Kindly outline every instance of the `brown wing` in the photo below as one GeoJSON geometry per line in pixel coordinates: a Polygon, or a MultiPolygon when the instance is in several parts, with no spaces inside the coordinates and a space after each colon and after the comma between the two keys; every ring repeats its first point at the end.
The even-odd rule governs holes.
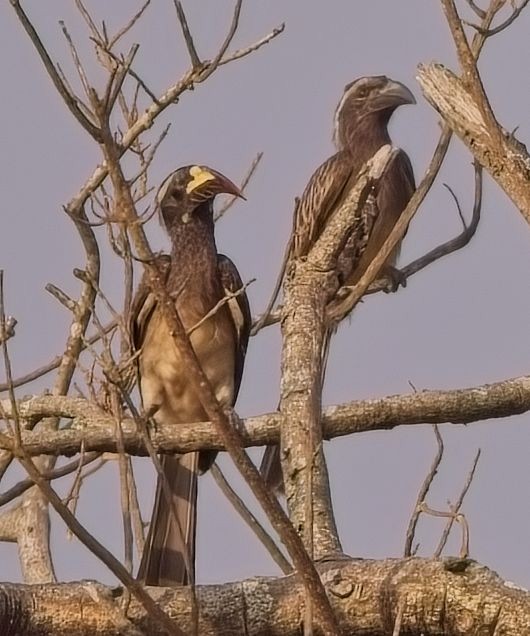
{"type": "Polygon", "coordinates": [[[340,151],[323,163],[312,175],[295,209],[293,227],[293,254],[298,257],[307,255],[308,251],[317,239],[340,198],[347,184],[355,169],[351,154],[345,151],[340,151]]]}
{"type": "MultiPolygon", "coordinates": [[[[147,272],[144,272],[141,279],[131,305],[129,320],[129,329],[131,341],[131,345],[134,351],[138,351],[142,345],[147,325],[156,307],[156,298],[149,285],[147,272]]],[[[161,254],[156,257],[155,261],[160,272],[164,283],[166,283],[169,274],[171,263],[171,257],[166,254],[161,254]]]]}
{"type": "MultiPolygon", "coordinates": [[[[244,290],[235,297],[230,299],[227,303],[234,326],[236,334],[236,349],[234,379],[234,389],[233,404],[236,401],[241,382],[245,357],[249,338],[252,319],[247,295],[244,290]]],[[[242,289],[243,283],[236,267],[232,261],[226,256],[222,254],[218,254],[218,269],[221,281],[225,294],[234,293],[242,289]]]]}
{"type": "MultiPolygon", "coordinates": [[[[414,174],[410,160],[405,152],[400,150],[386,170],[385,174],[379,185],[376,198],[369,198],[363,211],[364,227],[361,236],[351,236],[339,261],[348,258],[354,268],[345,276],[347,285],[352,285],[356,283],[377,254],[407,205],[415,190],[414,174]]],[[[399,253],[400,245],[398,245],[383,267],[393,265],[399,253]]],[[[343,267],[341,271],[346,271],[348,267],[343,267]]]]}

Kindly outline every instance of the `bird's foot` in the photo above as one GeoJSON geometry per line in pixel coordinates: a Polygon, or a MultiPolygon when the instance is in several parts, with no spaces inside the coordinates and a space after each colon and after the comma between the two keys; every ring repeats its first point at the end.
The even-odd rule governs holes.
{"type": "Polygon", "coordinates": [[[157,423],[154,416],[159,409],[161,405],[153,404],[147,409],[142,413],[142,419],[146,427],[146,431],[150,437],[152,433],[157,434],[157,423]]]}
{"type": "Polygon", "coordinates": [[[407,279],[402,272],[402,271],[395,267],[388,265],[383,268],[380,278],[384,281],[385,285],[384,289],[385,293],[393,293],[397,291],[401,285],[401,287],[405,288],[407,283],[407,279]]]}
{"type": "Polygon", "coordinates": [[[228,407],[225,409],[225,413],[231,425],[241,437],[247,439],[247,432],[243,420],[239,416],[233,407],[228,407]]]}

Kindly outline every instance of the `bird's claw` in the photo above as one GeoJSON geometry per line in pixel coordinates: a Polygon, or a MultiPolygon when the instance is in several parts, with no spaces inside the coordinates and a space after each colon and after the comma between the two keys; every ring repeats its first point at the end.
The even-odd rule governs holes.
{"type": "Polygon", "coordinates": [[[393,293],[397,291],[401,285],[401,287],[405,288],[407,283],[407,279],[402,272],[402,271],[395,267],[391,266],[386,266],[382,272],[381,278],[385,281],[385,285],[384,289],[385,293],[393,293]]]}
{"type": "Polygon", "coordinates": [[[231,425],[236,431],[240,436],[246,438],[247,436],[247,432],[243,420],[239,416],[235,410],[235,409],[231,407],[226,407],[225,412],[231,425]]]}

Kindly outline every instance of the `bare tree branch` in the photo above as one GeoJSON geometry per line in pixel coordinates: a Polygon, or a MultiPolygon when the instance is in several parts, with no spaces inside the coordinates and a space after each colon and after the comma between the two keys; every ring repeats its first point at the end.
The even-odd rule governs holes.
{"type": "Polygon", "coordinates": [[[173,0],[177,15],[184,37],[192,65],[193,69],[201,68],[202,64],[197,52],[187,21],[182,5],[180,0],[173,0]]]}
{"type": "MultiPolygon", "coordinates": [[[[251,164],[248,170],[239,187],[240,191],[244,194],[247,186],[254,174],[263,156],[263,152],[259,152],[254,159],[251,164]]],[[[224,205],[220,207],[217,211],[214,216],[214,221],[218,221],[232,206],[236,201],[238,197],[232,196],[224,205]]]]}
{"type": "Polygon", "coordinates": [[[100,132],[94,122],[89,120],[79,107],[77,102],[77,98],[71,93],[63,82],[36,31],[20,4],[20,0],[9,0],[17,16],[37,51],[54,85],[64,101],[67,107],[77,120],[94,139],[101,139],[100,132]]]}
{"type": "Polygon", "coordinates": [[[216,483],[243,520],[255,534],[284,574],[288,574],[292,572],[292,567],[281,552],[272,538],[245,504],[230,485],[218,465],[214,463],[210,470],[216,483]]]}
{"type": "MultiPolygon", "coordinates": [[[[462,490],[455,505],[451,507],[452,512],[456,515],[459,513],[464,499],[470,487],[473,480],[481,453],[480,448],[476,454],[469,474],[462,490]]],[[[448,539],[451,530],[455,520],[455,516],[451,516],[449,519],[440,539],[438,546],[435,551],[434,555],[435,559],[440,557],[448,539]]]]}
{"type": "Polygon", "coordinates": [[[507,28],[517,19],[528,4],[530,0],[521,0],[521,4],[515,7],[513,11],[508,18],[496,27],[488,29],[485,29],[479,25],[473,24],[466,22],[469,26],[471,26],[482,35],[487,38],[498,34],[503,31],[507,28]]]}
{"type": "Polygon", "coordinates": [[[485,120],[475,98],[452,72],[439,64],[419,65],[417,77],[426,98],[433,107],[441,114],[445,121],[467,146],[477,160],[491,175],[511,199],[530,224],[530,182],[527,176],[530,169],[530,158],[524,145],[513,136],[499,127],[497,131],[492,131],[485,120]]]}
{"type": "MultiPolygon", "coordinates": [[[[467,424],[491,419],[508,417],[530,412],[530,375],[494,383],[446,391],[423,391],[408,395],[399,395],[350,402],[325,408],[322,414],[323,438],[328,439],[369,431],[388,430],[401,426],[435,423],[467,424]]],[[[52,432],[22,431],[23,446],[28,455],[51,454],[68,456],[78,453],[83,441],[86,451],[117,452],[113,418],[84,399],[59,396],[45,395],[17,401],[17,409],[22,419],[49,417],[62,417],[73,420],[71,427],[52,432]]],[[[223,439],[210,422],[181,424],[177,427],[160,425],[151,433],[150,440],[156,452],[169,453],[211,449],[225,450],[223,439]]],[[[248,447],[278,443],[281,417],[277,412],[267,414],[248,418],[239,422],[244,445],[248,447]]],[[[144,440],[134,420],[127,419],[122,422],[125,450],[132,455],[148,455],[144,440]]],[[[0,431],[0,449],[12,450],[14,443],[10,434],[0,431]]],[[[0,406],[7,418],[12,416],[9,400],[2,400],[0,406]]]]}
{"type": "Polygon", "coordinates": [[[410,557],[413,553],[413,544],[415,537],[415,532],[421,511],[421,506],[425,500],[442,460],[444,449],[444,444],[436,424],[433,427],[436,437],[437,443],[437,452],[433,461],[430,469],[419,491],[416,501],[409,523],[407,531],[404,552],[404,557],[410,557]]]}
{"type": "MultiPolygon", "coordinates": [[[[320,564],[318,568],[334,610],[341,618],[341,625],[348,634],[392,634],[401,607],[405,607],[401,619],[401,634],[419,634],[418,625],[423,636],[489,634],[520,636],[527,633],[530,620],[530,593],[504,580],[487,568],[471,560],[452,558],[437,560],[412,558],[381,560],[343,560],[320,564]]],[[[29,636],[113,636],[124,631],[120,590],[87,581],[76,583],[33,586],[0,584],[0,632],[29,636]]],[[[253,578],[246,581],[217,585],[197,586],[198,632],[201,636],[218,636],[240,634],[281,634],[285,636],[299,636],[304,603],[303,587],[299,577],[292,575],[282,578],[253,578]]],[[[149,591],[164,610],[170,612],[188,634],[193,633],[194,623],[191,608],[189,587],[153,588],[149,591]]],[[[143,634],[162,636],[160,628],[133,599],[127,609],[127,620],[143,634]]]]}
{"type": "Polygon", "coordinates": [[[357,180],[346,194],[344,202],[336,212],[305,260],[295,260],[285,286],[285,303],[282,313],[282,372],[280,410],[282,416],[281,437],[281,457],[287,503],[291,519],[304,541],[305,546],[312,558],[317,559],[342,552],[333,513],[327,470],[322,445],[321,408],[322,350],[327,326],[325,307],[339,285],[335,272],[336,259],[346,239],[358,227],[360,214],[368,196],[382,176],[395,151],[388,145],[380,149],[360,171],[357,180]]]}

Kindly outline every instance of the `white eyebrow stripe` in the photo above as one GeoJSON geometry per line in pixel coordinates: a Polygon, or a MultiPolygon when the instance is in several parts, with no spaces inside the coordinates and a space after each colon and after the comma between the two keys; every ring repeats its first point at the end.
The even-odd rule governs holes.
{"type": "Polygon", "coordinates": [[[156,195],[156,204],[160,205],[168,190],[172,181],[175,172],[173,172],[165,179],[159,188],[156,195]]]}
{"type": "Polygon", "coordinates": [[[337,149],[339,148],[339,133],[338,129],[339,125],[339,116],[345,102],[351,94],[353,90],[356,90],[360,87],[369,83],[374,78],[368,77],[362,77],[355,80],[347,91],[345,91],[335,111],[334,117],[333,130],[333,142],[337,149]]]}

